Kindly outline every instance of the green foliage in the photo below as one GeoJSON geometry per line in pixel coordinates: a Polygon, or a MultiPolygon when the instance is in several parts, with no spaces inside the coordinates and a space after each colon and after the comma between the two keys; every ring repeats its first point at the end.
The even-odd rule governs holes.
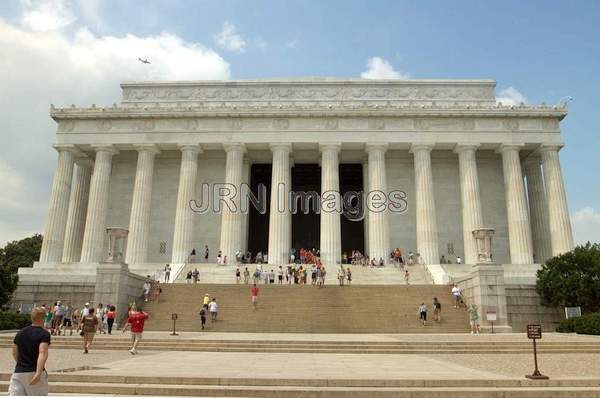
{"type": "Polygon", "coordinates": [[[21,240],[8,243],[5,247],[0,248],[0,308],[8,304],[17,285],[17,271],[19,267],[29,267],[33,266],[34,261],[38,261],[40,254],[42,242],[42,235],[36,234],[31,237],[26,238],[21,240]]]}
{"type": "Polygon", "coordinates": [[[20,329],[31,324],[31,320],[30,315],[26,314],[19,314],[14,312],[6,311],[0,311],[0,330],[9,330],[20,329]]]}
{"type": "Polygon", "coordinates": [[[568,333],[573,333],[593,335],[600,335],[600,313],[593,313],[574,318],[566,319],[561,322],[557,328],[557,332],[568,333]]]}
{"type": "Polygon", "coordinates": [[[547,261],[538,272],[536,289],[541,298],[543,304],[549,306],[581,306],[584,313],[600,311],[600,243],[592,244],[588,242],[585,246],[577,246],[574,250],[552,258],[547,261]]]}

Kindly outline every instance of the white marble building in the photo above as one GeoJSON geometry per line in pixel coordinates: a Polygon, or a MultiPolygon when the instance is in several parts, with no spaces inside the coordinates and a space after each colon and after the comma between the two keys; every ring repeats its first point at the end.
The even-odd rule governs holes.
{"type": "MultiPolygon", "coordinates": [[[[293,189],[292,169],[300,164],[321,165],[320,190],[340,190],[339,164],[362,165],[364,191],[405,191],[408,207],[402,214],[389,211],[367,214],[362,231],[365,251],[371,256],[387,258],[393,247],[420,253],[425,265],[437,265],[442,255],[451,260],[460,255],[468,265],[478,262],[472,230],[482,227],[495,228],[493,258],[496,263],[523,265],[538,263],[549,257],[572,249],[573,242],[559,157],[561,146],[560,122],[567,114],[566,106],[501,105],[495,102],[495,82],[490,80],[378,80],[312,79],[284,80],[173,82],[123,82],[121,103],[110,107],[52,107],[51,115],[58,125],[55,148],[58,156],[41,256],[34,269],[85,269],[103,261],[107,225],[129,228],[126,259],[131,271],[145,273],[171,263],[176,265],[186,262],[193,247],[202,258],[205,244],[211,249],[211,263],[219,249],[232,260],[237,250],[248,250],[250,217],[233,212],[198,214],[191,211],[189,201],[198,197],[203,183],[250,183],[253,164],[272,164],[271,188],[282,182],[293,189]]],[[[293,223],[291,213],[270,211],[268,226],[263,232],[271,264],[286,263],[292,244],[293,223]]],[[[319,245],[325,264],[340,262],[342,247],[341,216],[321,213],[319,245]]]]}

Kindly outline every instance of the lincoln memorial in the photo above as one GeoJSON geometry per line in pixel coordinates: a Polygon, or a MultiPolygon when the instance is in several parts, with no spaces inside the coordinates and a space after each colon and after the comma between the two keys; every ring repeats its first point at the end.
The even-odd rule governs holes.
{"type": "MultiPolygon", "coordinates": [[[[559,154],[563,143],[559,124],[568,112],[565,105],[509,105],[496,102],[494,80],[378,80],[311,78],[225,81],[123,82],[121,103],[110,106],[51,106],[50,114],[57,124],[55,146],[57,158],[40,261],[31,269],[20,269],[21,293],[27,284],[74,283],[94,289],[97,268],[106,261],[108,249],[107,227],[128,230],[123,256],[128,274],[146,276],[164,268],[168,262],[176,271],[189,262],[192,249],[203,262],[205,247],[209,247],[211,264],[219,251],[234,265],[237,252],[266,253],[269,265],[288,265],[292,249],[318,248],[324,265],[336,267],[343,255],[357,249],[369,256],[389,262],[390,252],[399,247],[405,255],[414,252],[434,283],[450,283],[483,266],[476,231],[484,229],[494,232],[491,247],[486,248],[488,266],[504,274],[507,298],[511,285],[532,285],[535,272],[546,259],[574,248],[559,154]],[[354,221],[337,212],[298,212],[276,208],[288,191],[363,192],[366,211],[363,218],[354,221]],[[251,206],[247,213],[225,205],[217,212],[195,212],[190,202],[206,200],[205,186],[240,186],[246,183],[254,193],[260,185],[267,188],[267,212],[259,212],[251,206]],[[403,200],[402,210],[385,201],[391,192],[403,200]]],[[[238,208],[244,199],[238,194],[232,201],[238,208]]]]}

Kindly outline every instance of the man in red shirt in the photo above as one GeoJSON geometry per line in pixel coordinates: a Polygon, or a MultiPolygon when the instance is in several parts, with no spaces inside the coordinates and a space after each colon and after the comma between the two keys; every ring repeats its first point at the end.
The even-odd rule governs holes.
{"type": "Polygon", "coordinates": [[[257,305],[258,299],[259,289],[255,283],[251,289],[252,304],[254,308],[255,310],[257,305]]]}
{"type": "Polygon", "coordinates": [[[145,320],[149,318],[148,314],[140,310],[131,312],[124,328],[123,329],[124,333],[129,326],[131,328],[132,342],[132,348],[129,350],[131,354],[137,354],[137,346],[141,340],[143,331],[144,325],[145,320]]]}

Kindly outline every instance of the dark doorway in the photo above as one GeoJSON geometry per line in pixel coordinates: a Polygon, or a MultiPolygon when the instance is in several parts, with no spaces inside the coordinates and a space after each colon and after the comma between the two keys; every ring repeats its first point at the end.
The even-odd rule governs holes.
{"type": "MultiPolygon", "coordinates": [[[[341,226],[342,253],[346,252],[349,256],[353,250],[359,250],[364,254],[364,220],[354,221],[342,215],[341,226]]],[[[361,164],[340,164],[340,192],[343,196],[347,191],[354,191],[359,192],[363,190],[363,169],[361,164]]],[[[356,205],[357,201],[352,204],[356,205]]]]}
{"type": "MultiPolygon", "coordinates": [[[[294,202],[299,206],[292,216],[292,247],[298,251],[301,248],[319,248],[320,242],[320,215],[314,211],[319,208],[317,203],[314,198],[309,200],[305,199],[300,199],[294,202]],[[299,204],[302,201],[311,205],[301,209],[299,204]]],[[[321,191],[321,173],[319,164],[296,164],[292,169],[292,191],[299,193],[307,193],[314,192],[319,195],[321,191]]]]}
{"type": "Polygon", "coordinates": [[[258,251],[267,252],[268,248],[269,221],[270,199],[270,193],[272,166],[271,164],[252,164],[251,171],[250,186],[253,193],[258,199],[258,187],[260,183],[266,187],[266,198],[267,204],[266,209],[266,213],[262,214],[251,204],[249,206],[249,222],[248,245],[248,249],[254,257],[258,251]]]}

